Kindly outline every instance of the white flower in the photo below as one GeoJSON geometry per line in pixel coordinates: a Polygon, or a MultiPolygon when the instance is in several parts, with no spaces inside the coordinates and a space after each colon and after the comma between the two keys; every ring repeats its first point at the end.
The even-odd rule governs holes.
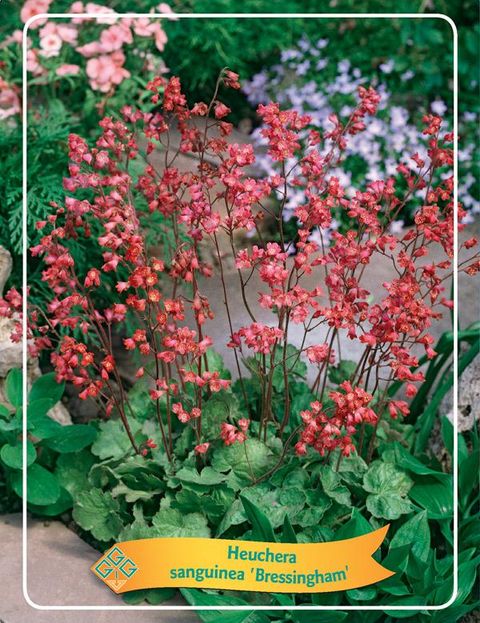
{"type": "Polygon", "coordinates": [[[404,82],[409,80],[413,78],[415,75],[414,71],[413,71],[409,69],[410,70],[408,70],[401,74],[400,79],[404,82]]]}
{"type": "Polygon", "coordinates": [[[465,122],[469,122],[476,121],[477,115],[475,112],[465,112],[463,115],[463,119],[465,122]]]}
{"type": "Polygon", "coordinates": [[[390,225],[389,229],[390,233],[394,235],[402,233],[404,226],[404,221],[402,220],[396,220],[398,221],[393,221],[390,225]]]}
{"type": "Polygon", "coordinates": [[[298,64],[296,69],[297,75],[301,76],[305,75],[308,71],[310,67],[311,64],[309,60],[306,60],[299,64],[298,64]]]}
{"type": "Polygon", "coordinates": [[[393,60],[391,58],[390,60],[383,63],[379,65],[379,68],[382,72],[386,74],[390,74],[393,70],[395,65],[393,60]]]}
{"type": "Polygon", "coordinates": [[[405,108],[398,106],[392,106],[391,111],[390,120],[392,129],[399,129],[405,126],[408,120],[408,116],[409,116],[408,112],[405,108]]]}
{"type": "Polygon", "coordinates": [[[440,116],[443,116],[447,110],[447,106],[446,105],[441,99],[438,99],[431,103],[431,108],[432,112],[440,116]]]}
{"type": "Polygon", "coordinates": [[[289,50],[285,50],[281,52],[281,59],[282,63],[298,58],[302,55],[300,53],[298,50],[290,49],[289,50]]]}
{"type": "Polygon", "coordinates": [[[317,62],[316,67],[317,71],[320,71],[324,69],[328,64],[328,60],[326,59],[321,59],[317,62]]]}

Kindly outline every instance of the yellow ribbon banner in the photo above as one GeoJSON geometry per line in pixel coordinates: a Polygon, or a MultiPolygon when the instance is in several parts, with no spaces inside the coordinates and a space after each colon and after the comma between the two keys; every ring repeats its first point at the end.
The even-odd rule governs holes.
{"type": "Polygon", "coordinates": [[[91,568],[94,574],[107,584],[116,594],[139,589],[169,587],[223,589],[246,591],[302,593],[328,592],[357,588],[375,583],[394,575],[371,557],[383,541],[389,525],[365,535],[336,542],[300,544],[271,543],[236,540],[197,538],[164,538],[144,539],[121,542],[109,549],[91,568]]]}

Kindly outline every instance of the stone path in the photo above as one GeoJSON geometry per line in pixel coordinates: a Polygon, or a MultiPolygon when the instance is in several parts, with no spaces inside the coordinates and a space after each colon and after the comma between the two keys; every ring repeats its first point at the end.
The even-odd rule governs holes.
{"type": "MultiPolygon", "coordinates": [[[[99,557],[99,553],[83,541],[61,523],[57,521],[30,520],[28,531],[28,593],[31,600],[40,605],[74,605],[125,606],[124,602],[94,577],[89,568],[99,557]]],[[[21,514],[0,516],[1,563],[0,568],[0,622],[5,623],[133,623],[195,623],[199,620],[194,612],[181,611],[43,611],[32,608],[25,600],[22,593],[22,541],[21,514]]],[[[181,604],[180,600],[168,603],[181,604]]]]}

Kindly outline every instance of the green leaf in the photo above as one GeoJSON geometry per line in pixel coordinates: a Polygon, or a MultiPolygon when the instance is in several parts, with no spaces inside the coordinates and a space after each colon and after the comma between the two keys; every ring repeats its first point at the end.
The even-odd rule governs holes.
{"type": "Polygon", "coordinates": [[[146,589],[130,591],[122,596],[125,603],[132,605],[136,605],[146,601],[152,605],[158,605],[175,597],[176,592],[176,588],[158,588],[156,589],[146,589]]]}
{"type": "Polygon", "coordinates": [[[247,498],[240,494],[240,499],[243,505],[246,514],[253,528],[253,539],[267,542],[275,542],[276,540],[271,524],[265,514],[253,503],[247,498]]]}
{"type": "Polygon", "coordinates": [[[297,543],[297,538],[294,530],[287,515],[284,516],[284,522],[282,530],[281,541],[283,543],[297,543]]]}
{"type": "Polygon", "coordinates": [[[398,519],[401,515],[412,511],[412,505],[405,497],[409,491],[413,484],[410,478],[403,472],[397,469],[393,464],[380,461],[375,461],[370,466],[363,479],[364,488],[369,494],[366,500],[367,509],[376,517],[388,519],[398,519]]]}
{"type": "Polygon", "coordinates": [[[321,466],[319,473],[322,486],[327,496],[328,496],[340,504],[347,506],[351,506],[350,492],[345,485],[341,484],[341,476],[329,466],[321,466]]]}
{"type": "Polygon", "coordinates": [[[186,466],[180,469],[175,475],[180,481],[188,483],[193,483],[206,486],[210,486],[223,483],[226,479],[226,475],[222,474],[211,467],[207,466],[199,473],[195,468],[186,466]]]}
{"type": "Polygon", "coordinates": [[[148,525],[144,517],[142,507],[136,504],[133,509],[134,522],[124,527],[121,531],[117,538],[118,541],[125,541],[158,537],[156,528],[148,525]]]}
{"type": "Polygon", "coordinates": [[[343,360],[339,362],[338,366],[329,366],[328,373],[328,377],[331,382],[339,386],[343,381],[349,380],[354,373],[357,367],[357,363],[355,361],[347,360],[343,360]]]}
{"type": "Polygon", "coordinates": [[[197,614],[204,623],[216,623],[220,621],[223,623],[269,623],[269,618],[261,612],[243,611],[227,611],[220,609],[225,606],[249,606],[248,602],[228,592],[221,594],[216,594],[195,589],[180,589],[181,594],[190,605],[201,606],[212,606],[212,609],[198,611],[197,614]],[[217,610],[213,608],[221,608],[217,610]]]}
{"type": "Polygon", "coordinates": [[[94,457],[86,450],[76,453],[67,453],[59,456],[56,463],[55,474],[59,484],[67,490],[73,498],[76,498],[80,492],[90,489],[91,486],[88,479],[88,474],[95,461],[94,457]]]}
{"type": "Polygon", "coordinates": [[[160,536],[156,528],[148,525],[143,514],[142,506],[136,503],[133,509],[134,522],[124,527],[119,534],[117,538],[118,541],[125,541],[150,538],[154,538],[160,536]]]}
{"type": "Polygon", "coordinates": [[[431,477],[422,478],[421,482],[416,483],[409,493],[409,497],[427,511],[430,518],[439,520],[451,518],[453,511],[453,488],[451,474],[449,478],[440,482],[436,479],[431,477]]]}
{"type": "Polygon", "coordinates": [[[449,474],[431,469],[408,452],[399,442],[395,442],[392,448],[395,454],[395,460],[398,466],[415,474],[420,475],[428,475],[433,476],[441,480],[449,477],[449,474]]]}
{"type": "Polygon", "coordinates": [[[62,427],[62,425],[48,416],[44,416],[44,417],[34,421],[33,423],[29,422],[29,429],[32,434],[37,438],[41,440],[45,440],[56,435],[62,427]]]}
{"type": "Polygon", "coordinates": [[[157,512],[152,519],[152,524],[156,529],[157,536],[162,537],[211,537],[206,518],[202,514],[198,513],[183,514],[178,510],[170,508],[165,508],[157,512]]]}
{"type": "Polygon", "coordinates": [[[332,505],[332,500],[323,493],[316,493],[313,495],[307,490],[307,497],[309,504],[306,508],[295,514],[292,520],[295,525],[299,525],[303,528],[319,525],[326,512],[332,505]]]}
{"type": "Polygon", "coordinates": [[[72,497],[68,491],[62,487],[60,489],[60,495],[57,501],[52,504],[42,506],[34,505],[29,503],[28,508],[33,513],[47,517],[54,517],[59,515],[72,508],[73,502],[72,497]]]}
{"type": "Polygon", "coordinates": [[[354,602],[357,601],[370,601],[377,596],[377,591],[375,587],[365,587],[358,589],[352,589],[347,591],[346,594],[349,600],[354,602]]]}
{"type": "Polygon", "coordinates": [[[33,402],[33,401],[47,397],[55,404],[62,398],[64,391],[65,383],[57,383],[55,379],[55,372],[50,372],[52,373],[45,374],[37,378],[34,382],[28,396],[29,403],[33,402]]]}
{"type": "Polygon", "coordinates": [[[0,417],[8,419],[11,415],[11,410],[5,405],[0,403],[0,417]]]}
{"type": "Polygon", "coordinates": [[[92,426],[79,424],[80,425],[71,425],[63,426],[53,435],[44,441],[44,445],[59,453],[64,453],[77,452],[89,446],[95,439],[97,435],[96,429],[92,426]]]}
{"type": "MultiPolygon", "coordinates": [[[[23,450],[22,443],[20,442],[14,445],[6,444],[0,449],[0,458],[6,466],[15,469],[23,469],[23,450]]],[[[33,443],[29,440],[27,440],[27,467],[33,464],[36,458],[36,451],[33,443]]]]}
{"type": "Polygon", "coordinates": [[[256,438],[248,439],[242,444],[236,443],[230,446],[222,446],[214,452],[212,460],[212,467],[216,470],[222,472],[232,470],[235,475],[248,483],[254,478],[258,478],[268,471],[275,463],[275,458],[271,450],[263,443],[256,438]]]}
{"type": "Polygon", "coordinates": [[[0,419],[0,433],[2,432],[7,434],[7,435],[12,432],[20,432],[22,429],[21,425],[14,419],[13,419],[9,422],[4,422],[6,421],[0,419]]]}
{"type": "Polygon", "coordinates": [[[342,540],[364,535],[369,533],[374,529],[371,525],[355,507],[352,511],[352,516],[347,522],[336,531],[335,536],[335,540],[342,540]]]}
{"type": "MultiPolygon", "coordinates": [[[[101,422],[99,426],[100,429],[95,441],[92,446],[91,450],[94,455],[98,456],[101,460],[110,459],[119,459],[132,452],[132,447],[124,427],[120,420],[110,420],[105,422],[101,422]]],[[[140,424],[135,421],[130,423],[134,434],[140,430],[140,424]]]]}
{"type": "Polygon", "coordinates": [[[123,526],[119,513],[120,509],[119,502],[112,497],[111,493],[103,491],[97,488],[93,488],[88,491],[83,491],[79,493],[74,503],[73,514],[73,518],[79,526],[88,531],[97,539],[101,541],[109,541],[116,539],[123,526]]]}
{"type": "Polygon", "coordinates": [[[410,552],[420,560],[426,562],[429,556],[431,544],[430,530],[426,512],[422,511],[408,520],[397,530],[390,543],[390,551],[406,545],[410,546],[410,552]]]}
{"type": "MultiPolygon", "coordinates": [[[[53,474],[36,462],[28,468],[27,475],[27,503],[42,506],[53,504],[59,499],[61,492],[59,484],[53,474]]],[[[12,473],[12,487],[18,496],[22,497],[22,471],[16,471],[12,473]]]]}
{"type": "Polygon", "coordinates": [[[222,421],[226,421],[230,418],[235,420],[241,417],[239,405],[237,397],[233,394],[223,390],[212,395],[204,404],[202,411],[202,431],[206,439],[218,437],[222,421]]]}
{"type": "Polygon", "coordinates": [[[296,623],[339,623],[347,618],[347,612],[323,611],[319,612],[311,611],[296,611],[293,615],[293,621],[296,623]]]}
{"type": "Polygon", "coordinates": [[[216,487],[206,494],[197,492],[186,488],[181,489],[176,495],[174,500],[170,505],[184,513],[196,512],[198,508],[202,508],[202,511],[214,525],[217,525],[222,518],[235,501],[235,495],[234,491],[225,486],[221,487],[216,487]]]}
{"type": "Polygon", "coordinates": [[[23,403],[23,385],[22,378],[23,380],[22,370],[19,368],[12,368],[9,372],[6,378],[5,385],[5,390],[6,396],[10,404],[15,407],[21,407],[23,403]]]}
{"type": "Polygon", "coordinates": [[[219,372],[220,379],[231,380],[231,375],[230,371],[226,367],[224,361],[221,355],[213,349],[209,348],[206,353],[208,368],[209,372],[219,372]]]}
{"type": "Polygon", "coordinates": [[[132,411],[136,419],[143,422],[154,416],[156,417],[155,408],[154,404],[149,395],[149,388],[148,381],[143,377],[142,379],[138,380],[128,392],[128,400],[132,411]]]}

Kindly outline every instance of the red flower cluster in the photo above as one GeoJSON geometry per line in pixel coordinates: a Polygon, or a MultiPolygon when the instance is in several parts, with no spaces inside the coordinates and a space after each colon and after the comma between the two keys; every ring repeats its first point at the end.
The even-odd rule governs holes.
{"type": "MultiPolygon", "coordinates": [[[[272,419],[273,376],[279,367],[284,385],[284,412],[277,428],[281,437],[290,419],[289,374],[301,355],[319,369],[311,391],[319,397],[302,415],[304,426],[295,450],[303,455],[310,445],[323,456],[338,448],[344,456],[354,451],[354,434],[367,423],[375,426],[384,412],[394,417],[408,414],[408,403],[381,397],[372,409],[372,395],[395,380],[405,382],[407,396],[413,396],[424,375],[417,371],[419,346],[431,358],[435,356],[429,328],[452,303],[443,296],[451,264],[453,243],[453,179],[444,172],[452,163],[451,135],[441,136],[441,118],[428,115],[424,120],[429,159],[412,154],[412,164],[398,163],[398,177],[374,181],[349,197],[331,169],[340,162],[350,136],[364,130],[367,117],[376,113],[380,97],[372,88],[360,88],[358,105],[345,123],[332,115],[333,129],[323,135],[309,129],[310,119],[293,111],[282,111],[277,103],[258,107],[272,158],[280,162],[282,173],[259,181],[248,170],[256,162],[252,146],[228,143],[232,126],[224,120],[230,110],[214,95],[210,103],[198,102],[189,108],[178,77],[167,82],[159,77],[148,84],[155,110],[147,113],[125,106],[120,119],[104,118],[100,125],[103,133],[92,148],[80,136],[70,135],[70,172],[64,183],[67,196],[63,205],[52,204],[52,215],[36,226],[45,233],[31,253],[44,259],[43,280],[52,292],[46,310],[31,310],[29,336],[33,349],[54,348],[51,359],[59,378],[78,386],[81,398],[93,397],[101,403],[107,416],[116,409],[137,452],[153,449],[154,440],[139,448],[129,426],[129,399],[117,367],[112,340],[115,329],[128,315],[136,319],[137,327],[124,335],[123,346],[143,358],[135,376],[148,378],[162,446],[172,460],[174,427],[179,421],[194,428],[196,455],[205,455],[213,439],[205,440],[202,428],[203,403],[214,392],[227,390],[230,382],[208,367],[212,339],[204,331],[215,314],[202,288],[203,280],[218,276],[229,323],[228,332],[246,405],[251,404],[245,388],[241,354],[245,347],[251,350],[258,365],[260,384],[259,434],[265,436],[272,419]],[[341,333],[364,348],[355,373],[336,391],[329,391],[327,380],[336,358],[334,344],[341,333]],[[237,271],[238,285],[250,324],[236,328],[225,282],[225,260],[218,237],[226,237],[237,271]],[[144,222],[151,212],[159,212],[174,241],[171,258],[158,259],[147,244],[144,222]],[[307,201],[295,210],[301,226],[293,242],[284,237],[282,214],[290,187],[303,187],[307,201]],[[371,265],[381,259],[391,265],[394,277],[383,284],[383,295],[375,301],[363,283],[371,265]],[[339,209],[356,221],[358,228],[333,234],[330,245],[315,243],[317,230],[328,227],[339,209]],[[100,259],[80,275],[72,250],[80,237],[86,236],[100,259]],[[146,159],[142,173],[134,177],[130,164],[143,158],[137,136],[146,138],[147,155],[159,146],[164,156],[165,166],[159,171],[146,159]],[[413,225],[399,238],[390,233],[389,225],[408,202],[418,202],[413,225]],[[272,311],[272,322],[259,322],[246,290],[255,273],[263,290],[256,293],[261,308],[272,311]],[[277,205],[278,242],[264,241],[260,224],[270,206],[277,205]],[[292,323],[305,330],[299,353],[292,355],[287,347],[292,323]],[[237,249],[238,233],[256,230],[262,243],[246,249],[237,249]],[[198,163],[195,171],[181,171],[175,163],[179,153],[195,154],[198,163]],[[203,258],[200,244],[208,241],[215,252],[217,269],[203,258]],[[120,300],[110,307],[101,306],[102,292],[113,287],[120,300]],[[171,149],[168,133],[175,125],[180,133],[179,148],[171,149]],[[78,331],[95,336],[96,349],[79,340],[78,331]],[[430,256],[433,246],[443,251],[444,259],[435,263],[430,256]],[[188,394],[188,410],[176,397],[188,394]],[[313,275],[315,287],[306,287],[305,277],[313,275]],[[327,392],[334,406],[322,408],[327,392]]],[[[242,418],[238,423],[223,422],[217,436],[226,444],[244,443],[250,421],[242,418]]],[[[0,302],[0,315],[21,319],[21,295],[13,289],[0,302]]],[[[238,89],[238,75],[225,69],[217,84],[238,89]]],[[[460,269],[472,275],[480,269],[478,255],[460,265],[460,269]]],[[[468,250],[477,243],[472,238],[463,246],[468,250]]]]}
{"type": "Polygon", "coordinates": [[[250,424],[250,420],[243,418],[238,421],[238,427],[233,425],[226,422],[223,422],[221,426],[221,438],[226,446],[231,445],[235,443],[243,443],[247,438],[246,434],[248,430],[250,424]]]}
{"type": "Polygon", "coordinates": [[[352,439],[359,425],[364,423],[373,424],[377,422],[378,417],[368,405],[374,397],[359,387],[353,388],[351,383],[343,382],[340,386],[343,392],[331,391],[328,395],[335,404],[334,412],[328,416],[319,401],[311,402],[311,409],[302,411],[301,415],[304,427],[300,435],[300,440],[295,447],[297,454],[301,455],[307,453],[307,446],[310,446],[322,456],[339,448],[343,456],[349,456],[355,448],[352,439]]]}

